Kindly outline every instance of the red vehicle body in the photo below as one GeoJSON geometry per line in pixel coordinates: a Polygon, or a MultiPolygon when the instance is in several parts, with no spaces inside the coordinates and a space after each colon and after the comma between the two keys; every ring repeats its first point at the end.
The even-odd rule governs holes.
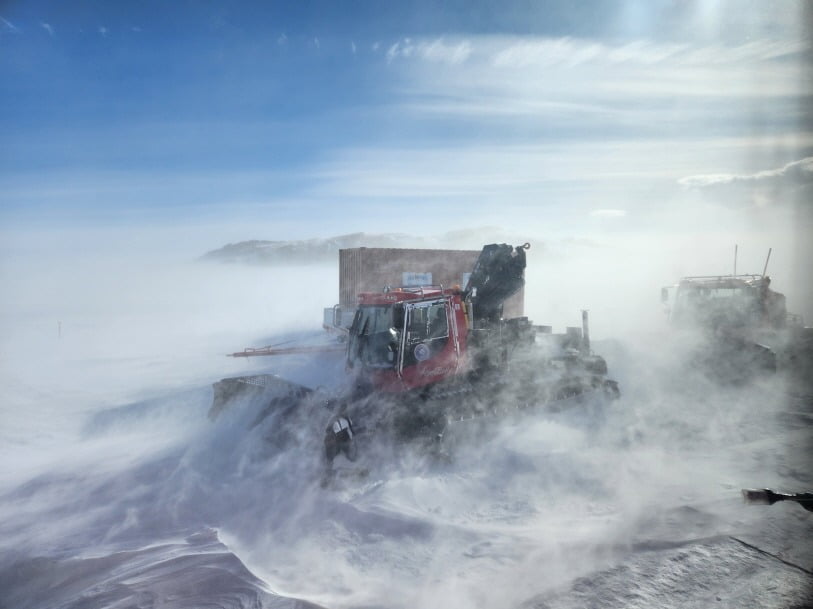
{"type": "Polygon", "coordinates": [[[359,295],[359,303],[349,337],[347,366],[364,374],[374,389],[390,393],[406,391],[430,385],[468,370],[467,343],[469,323],[461,290],[438,287],[400,288],[381,293],[363,293],[359,295]]]}

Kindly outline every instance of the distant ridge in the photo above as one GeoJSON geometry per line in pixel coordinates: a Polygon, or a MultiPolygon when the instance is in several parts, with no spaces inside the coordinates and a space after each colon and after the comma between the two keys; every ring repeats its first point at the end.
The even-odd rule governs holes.
{"type": "Polygon", "coordinates": [[[338,261],[338,251],[342,249],[362,247],[449,249],[480,249],[485,243],[504,242],[517,245],[530,240],[527,236],[519,236],[498,228],[488,227],[481,227],[450,232],[439,236],[421,237],[400,233],[373,234],[361,232],[320,239],[294,240],[289,241],[251,240],[231,243],[202,255],[200,260],[223,263],[270,266],[274,265],[331,263],[338,261]]]}

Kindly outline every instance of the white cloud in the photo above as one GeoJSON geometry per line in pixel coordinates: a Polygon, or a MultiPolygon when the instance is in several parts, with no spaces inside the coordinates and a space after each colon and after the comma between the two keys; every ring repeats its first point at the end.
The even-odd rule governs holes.
{"type": "Polygon", "coordinates": [[[17,27],[11,22],[0,16],[0,31],[13,32],[20,32],[19,28],[17,27]]]}
{"type": "Polygon", "coordinates": [[[53,27],[49,24],[41,21],[40,25],[50,36],[54,36],[54,31],[53,27]]]}
{"type": "Polygon", "coordinates": [[[101,36],[106,37],[109,32],[108,28],[104,26],[100,26],[98,29],[98,32],[101,36]]]}
{"type": "MultiPolygon", "coordinates": [[[[618,44],[567,38],[530,38],[482,36],[464,39],[398,40],[385,51],[388,63],[397,62],[406,76],[402,107],[416,115],[476,120],[483,126],[488,119],[503,122],[512,117],[532,119],[537,126],[544,121],[560,130],[562,125],[578,123],[582,131],[616,128],[625,130],[638,127],[651,131],[668,127],[679,132],[708,132],[709,124],[729,124],[741,117],[744,122],[750,110],[764,112],[769,102],[771,119],[779,122],[798,113],[798,97],[805,94],[806,64],[801,51],[811,48],[810,42],[765,40],[732,47],[717,45],[661,44],[646,41],[618,44]],[[664,107],[673,108],[665,122],[664,107]],[[730,112],[738,104],[741,112],[730,112]],[[674,125],[675,119],[686,127],[674,125]]],[[[799,132],[795,125],[789,126],[790,132],[799,132]]]]}
{"type": "Polygon", "coordinates": [[[807,157],[800,160],[788,163],[782,167],[748,174],[723,173],[690,175],[677,182],[687,190],[699,192],[728,207],[754,210],[765,209],[792,208],[800,206],[808,206],[813,192],[813,157],[807,157]]]}
{"type": "Polygon", "coordinates": [[[320,42],[318,37],[314,37],[313,42],[314,46],[318,49],[320,49],[320,42]]]}
{"type": "Polygon", "coordinates": [[[409,38],[405,38],[390,46],[387,55],[388,61],[392,61],[397,58],[408,59],[414,56],[428,62],[449,64],[456,65],[464,62],[470,57],[474,50],[472,44],[466,40],[450,43],[442,39],[414,42],[409,38]]]}
{"type": "Polygon", "coordinates": [[[357,49],[356,45],[354,41],[351,41],[350,46],[352,55],[356,55],[357,51],[357,49]]]}
{"type": "Polygon", "coordinates": [[[277,39],[277,44],[280,46],[285,46],[287,43],[288,39],[285,33],[282,33],[277,39]]]}
{"type": "Polygon", "coordinates": [[[414,46],[409,38],[406,38],[401,41],[399,41],[390,46],[387,52],[387,60],[390,62],[396,58],[400,57],[403,58],[407,58],[411,56],[414,51],[414,46]]]}
{"type": "Polygon", "coordinates": [[[498,68],[548,67],[553,66],[573,67],[587,64],[652,66],[665,65],[689,67],[732,66],[777,60],[804,53],[811,48],[809,40],[782,40],[760,39],[737,45],[712,44],[668,43],[640,40],[616,44],[577,38],[480,36],[466,39],[420,39],[404,38],[392,44],[387,53],[388,59],[416,59],[430,62],[461,63],[473,57],[498,68]]]}
{"type": "Polygon", "coordinates": [[[685,43],[658,43],[646,40],[640,40],[622,44],[607,44],[594,41],[565,38],[528,38],[497,40],[485,50],[496,67],[542,66],[559,65],[572,66],[592,62],[603,64],[624,64],[653,65],[667,63],[686,66],[730,65],[758,61],[767,61],[804,52],[811,46],[805,41],[787,41],[761,40],[733,46],[715,44],[698,46],[685,43]]]}
{"type": "Polygon", "coordinates": [[[426,59],[430,61],[439,61],[454,64],[458,64],[466,61],[473,51],[471,43],[467,41],[462,41],[458,43],[449,44],[441,39],[432,42],[419,45],[418,52],[426,59]]]}
{"type": "Polygon", "coordinates": [[[761,171],[750,174],[705,174],[683,177],[678,183],[687,188],[702,188],[724,186],[741,185],[745,184],[754,186],[784,184],[790,186],[813,183],[813,157],[808,157],[791,162],[779,168],[761,171]]]}
{"type": "Polygon", "coordinates": [[[350,200],[385,200],[392,197],[425,201],[442,201],[450,206],[452,200],[462,201],[465,206],[488,205],[499,200],[501,209],[505,209],[507,201],[524,206],[544,205],[553,207],[559,204],[579,209],[578,214],[582,217],[592,209],[619,210],[622,197],[626,207],[637,204],[636,194],[630,192],[629,183],[663,178],[665,161],[656,152],[664,146],[662,142],[640,144],[598,143],[538,143],[534,145],[514,145],[490,141],[411,148],[393,147],[362,148],[347,150],[322,166],[312,177],[311,194],[326,197],[338,197],[350,200]],[[601,171],[584,171],[600,158],[601,171]]]}

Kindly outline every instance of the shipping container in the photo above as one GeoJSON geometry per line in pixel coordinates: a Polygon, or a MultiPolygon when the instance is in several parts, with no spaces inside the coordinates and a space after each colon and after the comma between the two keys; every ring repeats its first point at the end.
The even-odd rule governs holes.
{"type": "MultiPolygon", "coordinates": [[[[387,288],[427,285],[464,288],[471,272],[481,252],[477,250],[362,248],[339,249],[339,306],[325,310],[325,326],[347,326],[357,305],[357,295],[362,292],[379,292],[387,288]]],[[[509,318],[524,316],[524,288],[504,303],[504,317],[509,318]]]]}

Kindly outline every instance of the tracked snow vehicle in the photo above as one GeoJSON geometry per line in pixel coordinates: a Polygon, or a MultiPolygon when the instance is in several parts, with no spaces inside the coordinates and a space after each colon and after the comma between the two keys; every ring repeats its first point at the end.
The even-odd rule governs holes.
{"type": "Polygon", "coordinates": [[[702,341],[700,350],[692,360],[716,377],[727,380],[740,381],[757,373],[773,373],[782,368],[795,371],[809,365],[811,336],[811,329],[804,328],[801,317],[787,312],[785,295],[771,289],[771,278],[766,274],[770,253],[770,249],[762,274],[736,274],[736,248],[734,271],[731,275],[683,277],[677,285],[663,288],[661,298],[667,309],[671,326],[677,330],[698,331],[702,341]],[[673,287],[675,291],[671,299],[670,291],[673,287]]]}
{"type": "MultiPolygon", "coordinates": [[[[358,294],[358,305],[344,345],[346,369],[353,380],[347,393],[322,401],[334,411],[325,430],[324,453],[329,465],[340,453],[353,461],[358,451],[357,438],[376,432],[404,440],[419,438],[438,444],[455,421],[484,417],[528,407],[558,410],[590,396],[613,399],[619,396],[618,383],[608,378],[606,361],[590,349],[587,311],[582,314],[582,328],[569,328],[565,334],[553,334],[549,326],[535,326],[526,318],[503,319],[503,302],[523,286],[528,244],[516,247],[501,243],[484,246],[464,289],[457,287],[431,286],[393,288],[358,294]]],[[[234,394],[248,390],[261,394],[270,386],[275,394],[263,411],[293,402],[303,402],[314,399],[313,391],[269,375],[226,379],[215,384],[215,401],[211,413],[213,417],[234,394]]]]}

